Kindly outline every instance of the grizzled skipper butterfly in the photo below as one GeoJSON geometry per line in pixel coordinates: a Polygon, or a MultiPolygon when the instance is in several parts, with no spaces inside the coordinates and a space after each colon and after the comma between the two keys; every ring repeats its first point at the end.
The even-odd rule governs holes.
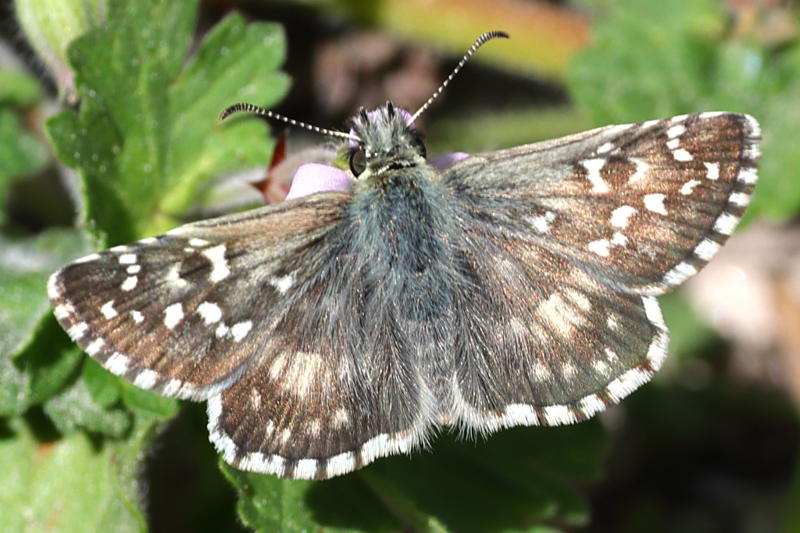
{"type": "Polygon", "coordinates": [[[293,478],[326,478],[353,471],[380,457],[412,450],[443,425],[483,434],[518,425],[558,425],[579,422],[616,403],[652,377],[666,357],[668,334],[656,297],[678,286],[705,265],[732,233],[748,202],[757,178],[759,124],[750,116],[725,112],[706,112],[628,125],[607,126],[558,139],[466,157],[441,170],[427,162],[424,143],[412,125],[480,45],[504,32],[482,34],[436,93],[412,117],[388,104],[370,113],[357,113],[350,134],[309,126],[244,103],[223,112],[252,111],[348,140],[352,187],[307,195],[255,210],[184,225],[165,234],[83,257],[52,275],[48,290],[57,318],[77,344],[112,373],[165,396],[208,402],[209,436],[226,461],[238,468],[293,478]]]}

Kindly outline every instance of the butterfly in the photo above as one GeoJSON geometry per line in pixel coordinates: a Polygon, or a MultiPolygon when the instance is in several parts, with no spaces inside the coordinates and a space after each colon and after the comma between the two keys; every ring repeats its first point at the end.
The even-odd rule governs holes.
{"type": "MultiPolygon", "coordinates": [[[[582,421],[616,403],[651,378],[667,355],[668,333],[656,298],[701,270],[731,234],[746,207],[757,178],[759,125],[750,115],[707,111],[636,124],[603,127],[553,140],[466,157],[441,170],[430,165],[414,121],[481,43],[505,33],[482,34],[439,90],[412,118],[390,104],[354,115],[352,133],[316,130],[347,139],[353,188],[319,192],[250,211],[187,224],[161,235],[84,257],[53,274],[47,286],[56,318],[79,346],[111,372],[142,388],[171,397],[207,402],[210,439],[226,461],[237,468],[292,478],[327,478],[353,471],[382,456],[408,452],[426,443],[440,426],[483,435],[516,425],[561,425],[582,421]]],[[[226,111],[250,110],[275,115],[248,104],[239,104],[226,111]]]]}

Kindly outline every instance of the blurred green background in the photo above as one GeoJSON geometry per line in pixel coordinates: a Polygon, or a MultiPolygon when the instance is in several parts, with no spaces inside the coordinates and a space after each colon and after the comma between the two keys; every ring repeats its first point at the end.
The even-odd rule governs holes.
{"type": "MultiPolygon", "coordinates": [[[[445,0],[318,1],[0,0],[0,505],[0,531],[407,531],[500,532],[513,531],[800,532],[800,228],[800,11],[795,3],[778,0],[601,1],[445,0]],[[340,127],[358,105],[376,106],[388,99],[413,110],[428,97],[477,35],[492,28],[508,31],[513,39],[485,45],[423,118],[430,153],[488,150],[545,139],[597,126],[710,110],[748,112],[763,126],[761,177],[743,227],[707,269],[676,294],[661,298],[672,334],[671,357],[657,377],[616,408],[587,423],[561,428],[519,428],[465,443],[445,433],[426,451],[381,460],[353,474],[322,482],[291,481],[236,471],[220,463],[206,436],[204,407],[161,398],[126,385],[83,355],[54,322],[44,293],[47,276],[72,257],[162,231],[192,219],[261,203],[246,181],[263,178],[280,125],[254,119],[217,123],[219,110],[242,99],[324,127],[340,127]]],[[[289,148],[328,141],[293,130],[289,148]]]]}

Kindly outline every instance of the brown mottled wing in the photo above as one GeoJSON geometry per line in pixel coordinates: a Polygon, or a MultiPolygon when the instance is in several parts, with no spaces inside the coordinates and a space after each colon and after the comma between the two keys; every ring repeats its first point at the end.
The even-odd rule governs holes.
{"type": "Polygon", "coordinates": [[[140,387],[169,396],[208,401],[210,438],[228,462],[240,468],[290,477],[323,478],[349,471],[384,455],[406,450],[421,440],[432,414],[424,408],[423,387],[414,366],[402,364],[401,353],[407,349],[397,328],[359,277],[365,267],[352,252],[346,218],[350,194],[324,193],[240,214],[185,225],[163,235],[84,257],[54,274],[49,281],[49,295],[59,322],[85,351],[110,371],[140,387]]]}
{"type": "Polygon", "coordinates": [[[706,264],[733,231],[748,202],[757,177],[759,125],[750,115],[715,112],[680,116],[630,125],[608,126],[559,139],[476,156],[457,164],[445,174],[444,179],[464,200],[482,206],[481,219],[509,235],[538,244],[563,257],[611,286],[643,294],[660,294],[682,283],[706,264]]]}
{"type": "Polygon", "coordinates": [[[758,126],[753,117],[729,113],[704,113],[633,125],[611,126],[541,143],[470,157],[445,171],[442,179],[463,211],[461,224],[467,233],[463,267],[472,283],[457,291],[456,360],[452,390],[451,421],[481,432],[518,424],[564,424],[583,419],[616,402],[650,378],[666,356],[667,334],[655,296],[677,285],[704,265],[733,231],[746,206],[756,178],[758,126]]]}

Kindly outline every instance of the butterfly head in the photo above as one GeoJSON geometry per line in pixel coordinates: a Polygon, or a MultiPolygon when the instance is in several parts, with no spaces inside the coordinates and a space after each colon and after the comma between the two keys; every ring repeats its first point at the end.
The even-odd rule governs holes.
{"type": "Polygon", "coordinates": [[[353,133],[358,137],[359,141],[350,141],[349,158],[350,168],[356,178],[363,179],[372,174],[420,165],[425,163],[426,150],[420,133],[409,124],[410,114],[406,111],[395,107],[390,101],[385,105],[369,112],[362,108],[353,119],[353,133]]]}

